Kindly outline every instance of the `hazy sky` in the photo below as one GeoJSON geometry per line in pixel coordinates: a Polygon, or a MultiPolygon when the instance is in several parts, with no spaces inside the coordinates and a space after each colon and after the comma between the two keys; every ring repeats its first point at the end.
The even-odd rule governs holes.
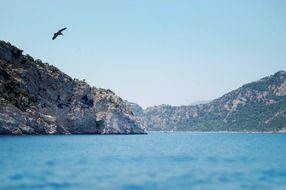
{"type": "Polygon", "coordinates": [[[144,107],[157,104],[167,104],[176,105],[187,104],[199,100],[208,100],[216,98],[231,90],[238,88],[245,83],[253,81],[277,71],[286,69],[286,0],[152,0],[105,0],[99,1],[93,0],[87,1],[57,0],[0,0],[1,9],[0,14],[1,22],[0,39],[12,43],[34,57],[58,67],[63,71],[75,78],[84,79],[93,86],[111,89],[123,98],[138,103],[144,107]],[[68,27],[63,36],[54,41],[51,40],[53,33],[61,27],[68,27]]]}

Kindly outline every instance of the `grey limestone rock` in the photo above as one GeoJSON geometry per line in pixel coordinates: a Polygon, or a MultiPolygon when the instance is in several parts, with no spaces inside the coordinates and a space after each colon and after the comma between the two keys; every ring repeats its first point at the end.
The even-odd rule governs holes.
{"type": "Polygon", "coordinates": [[[77,79],[73,79],[55,67],[39,60],[34,60],[30,55],[23,55],[21,50],[4,41],[0,41],[0,134],[141,134],[145,132],[137,121],[122,99],[110,90],[96,88],[89,85],[85,82],[77,79]]]}

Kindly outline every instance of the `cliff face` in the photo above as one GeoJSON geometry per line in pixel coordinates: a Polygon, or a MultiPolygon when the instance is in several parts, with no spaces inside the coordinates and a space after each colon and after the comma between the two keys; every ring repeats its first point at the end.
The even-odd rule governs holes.
{"type": "Polygon", "coordinates": [[[126,105],[124,101],[110,90],[100,89],[92,87],[85,82],[73,79],[55,67],[43,62],[39,60],[34,60],[30,55],[23,55],[21,50],[6,42],[0,41],[0,134],[137,134],[144,133],[136,119],[126,105]]]}
{"type": "Polygon", "coordinates": [[[163,130],[204,131],[243,131],[286,132],[286,71],[280,71],[272,75],[264,78],[258,81],[247,84],[238,89],[228,93],[217,99],[210,102],[210,103],[192,106],[173,106],[165,105],[150,107],[146,109],[141,114],[145,124],[148,130],[163,130]]]}

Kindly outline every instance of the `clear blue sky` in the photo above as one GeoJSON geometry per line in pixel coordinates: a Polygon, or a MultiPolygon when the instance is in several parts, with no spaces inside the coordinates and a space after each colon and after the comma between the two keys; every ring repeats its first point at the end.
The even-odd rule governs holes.
{"type": "Polygon", "coordinates": [[[1,8],[0,15],[1,21],[0,40],[8,41],[22,49],[29,54],[53,65],[75,78],[84,79],[93,86],[111,89],[123,98],[144,106],[163,104],[179,105],[186,104],[199,100],[208,100],[216,98],[231,90],[238,88],[243,84],[286,69],[286,0],[280,0],[192,0],[107,0],[101,1],[91,0],[81,1],[63,0],[59,1],[45,0],[1,0],[1,8]],[[51,40],[52,34],[61,27],[68,27],[64,36],[54,41],[51,40]]]}

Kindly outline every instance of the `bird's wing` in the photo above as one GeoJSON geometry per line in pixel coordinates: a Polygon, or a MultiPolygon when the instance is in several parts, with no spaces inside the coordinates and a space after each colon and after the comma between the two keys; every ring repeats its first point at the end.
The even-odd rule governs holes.
{"type": "Polygon", "coordinates": [[[56,34],[58,33],[55,33],[52,38],[52,40],[55,40],[58,35],[56,34]]]}
{"type": "Polygon", "coordinates": [[[61,29],[57,32],[61,32],[67,29],[66,27],[61,29]]]}

